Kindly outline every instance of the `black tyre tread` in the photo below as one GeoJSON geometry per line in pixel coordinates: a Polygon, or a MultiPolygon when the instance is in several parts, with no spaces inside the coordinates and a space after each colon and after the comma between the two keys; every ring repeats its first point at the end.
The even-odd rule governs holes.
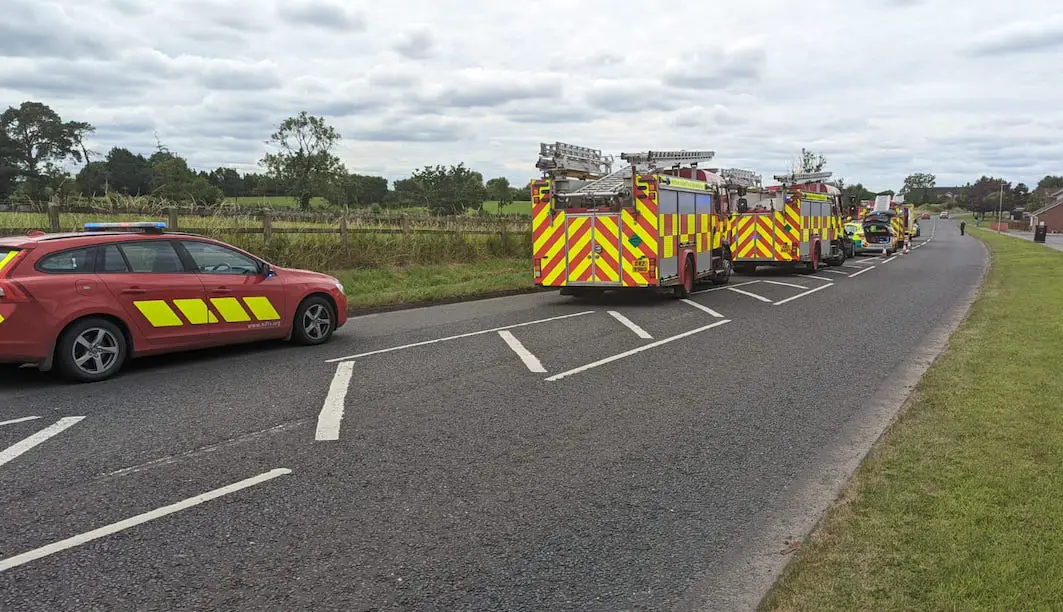
{"type": "Polygon", "coordinates": [[[293,321],[292,330],[292,341],[296,344],[307,346],[322,344],[328,341],[335,332],[337,314],[335,309],[329,300],[319,295],[313,295],[304,299],[296,310],[293,321]],[[329,309],[332,319],[332,323],[331,328],[326,336],[320,340],[314,340],[305,335],[305,331],[302,327],[301,322],[304,315],[307,309],[314,304],[319,304],[323,305],[329,309]]]}

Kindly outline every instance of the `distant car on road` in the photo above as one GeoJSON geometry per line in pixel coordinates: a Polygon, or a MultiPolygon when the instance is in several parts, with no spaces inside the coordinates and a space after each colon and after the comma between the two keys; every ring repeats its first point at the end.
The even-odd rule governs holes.
{"type": "Polygon", "coordinates": [[[331,275],[278,267],[228,244],[197,235],[165,231],[165,223],[87,223],[84,232],[49,234],[33,231],[28,236],[0,238],[0,363],[33,364],[45,371],[55,368],[68,379],[80,382],[100,381],[115,375],[130,357],[273,339],[287,339],[306,346],[324,343],[345,323],[347,302],[341,283],[331,275]]]}
{"type": "Polygon", "coordinates": [[[927,220],[931,219],[931,215],[929,213],[923,212],[920,218],[923,220],[927,220]]]}
{"type": "Polygon", "coordinates": [[[939,214],[939,218],[942,219],[949,219],[949,214],[946,212],[942,212],[939,214]]]}

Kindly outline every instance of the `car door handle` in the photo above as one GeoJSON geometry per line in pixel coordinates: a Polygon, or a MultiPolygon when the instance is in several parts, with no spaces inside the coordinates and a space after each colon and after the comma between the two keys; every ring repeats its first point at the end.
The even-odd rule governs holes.
{"type": "Polygon", "coordinates": [[[129,294],[134,295],[143,294],[147,291],[138,287],[131,287],[120,292],[123,294],[129,294]]]}

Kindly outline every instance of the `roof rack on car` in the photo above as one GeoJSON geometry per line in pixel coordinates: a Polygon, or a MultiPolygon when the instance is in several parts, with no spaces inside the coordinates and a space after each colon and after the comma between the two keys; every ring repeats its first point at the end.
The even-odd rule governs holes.
{"type": "Polygon", "coordinates": [[[84,224],[84,230],[89,231],[135,230],[150,233],[163,233],[167,226],[165,222],[160,221],[156,222],[123,222],[101,223],[88,223],[84,224]]]}

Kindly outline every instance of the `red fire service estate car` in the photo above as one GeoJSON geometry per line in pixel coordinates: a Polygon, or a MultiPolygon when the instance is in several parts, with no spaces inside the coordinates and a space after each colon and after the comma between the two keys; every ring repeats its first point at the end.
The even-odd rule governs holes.
{"type": "Polygon", "coordinates": [[[287,339],[310,346],[326,342],[335,330],[346,323],[346,296],[338,279],[315,272],[277,267],[230,245],[196,235],[166,231],[165,222],[142,223],[86,223],[85,232],[50,234],[35,231],[26,236],[0,238],[0,363],[33,364],[45,372],[54,368],[71,380],[82,382],[100,381],[117,373],[129,357],[270,339],[287,339]]]}

